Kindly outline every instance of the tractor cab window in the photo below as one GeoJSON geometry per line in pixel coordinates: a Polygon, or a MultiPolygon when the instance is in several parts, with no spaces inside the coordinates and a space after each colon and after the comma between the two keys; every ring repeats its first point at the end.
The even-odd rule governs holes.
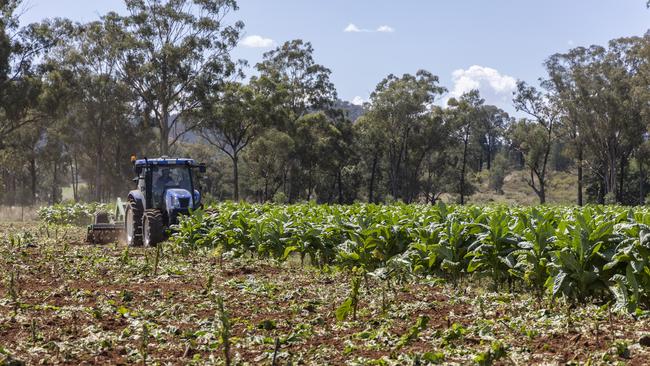
{"type": "Polygon", "coordinates": [[[161,202],[164,192],[169,189],[183,189],[189,191],[191,190],[190,169],[185,166],[154,166],[152,169],[153,195],[154,201],[161,202]]]}

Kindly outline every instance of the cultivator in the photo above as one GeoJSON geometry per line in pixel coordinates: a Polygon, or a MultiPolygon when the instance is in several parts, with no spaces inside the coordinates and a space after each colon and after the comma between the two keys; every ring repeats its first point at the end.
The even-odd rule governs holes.
{"type": "Polygon", "coordinates": [[[87,239],[86,239],[88,243],[97,244],[104,244],[116,242],[123,239],[125,230],[124,220],[125,218],[125,205],[120,198],[118,198],[115,211],[113,218],[106,212],[100,212],[95,215],[94,223],[88,226],[87,239]]]}

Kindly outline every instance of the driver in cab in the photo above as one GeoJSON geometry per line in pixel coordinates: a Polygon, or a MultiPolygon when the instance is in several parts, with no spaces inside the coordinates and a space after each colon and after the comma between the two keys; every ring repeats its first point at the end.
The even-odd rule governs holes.
{"type": "Polygon", "coordinates": [[[170,169],[166,168],[161,169],[161,174],[156,180],[154,185],[156,193],[160,196],[162,195],[166,188],[174,186],[176,184],[170,173],[170,169]]]}

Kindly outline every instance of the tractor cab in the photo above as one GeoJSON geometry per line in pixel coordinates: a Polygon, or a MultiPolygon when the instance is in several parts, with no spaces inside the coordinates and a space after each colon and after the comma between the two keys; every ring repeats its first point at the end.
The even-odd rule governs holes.
{"type": "Polygon", "coordinates": [[[164,240],[165,232],[171,225],[177,224],[179,215],[188,214],[190,210],[201,208],[201,195],[198,189],[198,174],[205,172],[205,165],[196,163],[193,159],[163,157],[155,159],[134,159],[135,180],[137,188],[129,193],[125,213],[125,227],[127,243],[131,245],[154,245],[164,240]]]}

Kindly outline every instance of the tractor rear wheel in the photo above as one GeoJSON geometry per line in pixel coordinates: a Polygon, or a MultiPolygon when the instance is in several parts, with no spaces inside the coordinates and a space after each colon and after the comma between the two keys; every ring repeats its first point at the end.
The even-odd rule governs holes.
{"type": "Polygon", "coordinates": [[[145,210],[143,226],[143,237],[144,245],[148,247],[156,246],[160,242],[164,241],[164,234],[163,219],[161,211],[156,209],[145,210]]]}
{"type": "Polygon", "coordinates": [[[125,219],[125,225],[126,239],[127,245],[133,247],[137,246],[141,246],[143,241],[142,234],[142,218],[143,212],[138,206],[136,200],[129,200],[126,206],[125,219]]]}

